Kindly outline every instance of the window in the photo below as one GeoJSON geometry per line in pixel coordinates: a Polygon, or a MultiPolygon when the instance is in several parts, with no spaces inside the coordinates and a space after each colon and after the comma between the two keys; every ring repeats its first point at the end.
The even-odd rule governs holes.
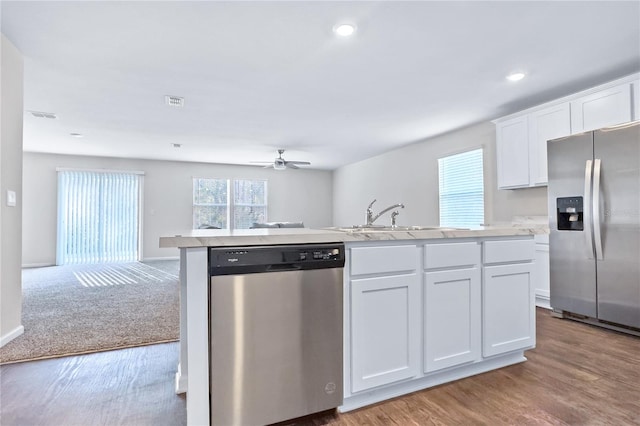
{"type": "Polygon", "coordinates": [[[193,183],[193,227],[196,229],[212,226],[223,229],[228,228],[229,181],[226,179],[204,179],[194,178],[193,183]]]}
{"type": "Polygon", "coordinates": [[[193,183],[193,225],[194,229],[210,227],[212,226],[223,229],[248,229],[256,222],[267,222],[267,181],[261,180],[239,180],[194,178],[193,183]]]}
{"type": "Polygon", "coordinates": [[[439,181],[440,226],[453,227],[474,227],[484,223],[484,193],[483,170],[483,151],[482,148],[453,155],[438,159],[439,181]]]}
{"type": "Polygon", "coordinates": [[[234,196],[234,202],[232,207],[235,229],[248,229],[255,223],[262,223],[267,221],[267,181],[243,180],[234,180],[233,192],[234,196]]]}
{"type": "Polygon", "coordinates": [[[84,263],[119,262],[131,262],[139,260],[140,199],[143,176],[141,172],[103,172],[60,169],[58,173],[58,223],[56,261],[57,265],[84,263]]]}

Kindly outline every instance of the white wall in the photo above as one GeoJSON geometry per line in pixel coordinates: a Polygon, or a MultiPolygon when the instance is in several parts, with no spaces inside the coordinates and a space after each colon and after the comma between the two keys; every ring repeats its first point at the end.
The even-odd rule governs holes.
{"type": "MultiPolygon", "coordinates": [[[[516,190],[498,190],[495,161],[495,126],[491,123],[482,123],[453,132],[406,146],[375,157],[339,168],[334,173],[333,187],[334,195],[334,225],[347,226],[364,223],[366,206],[374,199],[378,200],[374,207],[374,213],[394,203],[404,203],[405,207],[397,218],[397,223],[403,225],[439,225],[438,180],[438,168],[437,159],[444,156],[480,147],[484,148],[485,217],[485,223],[511,222],[512,216],[547,215],[547,187],[516,190]]],[[[390,224],[390,217],[388,212],[375,223],[390,224]]]]}
{"type": "Polygon", "coordinates": [[[144,183],[143,228],[143,258],[178,257],[178,249],[159,249],[159,237],[184,233],[192,229],[192,177],[268,179],[268,221],[304,221],[306,227],[323,227],[332,225],[332,173],[328,171],[310,170],[292,170],[278,171],[257,167],[163,161],[61,155],[24,152],[24,193],[23,266],[50,265],[55,263],[57,198],[57,167],[95,169],[139,170],[145,172],[144,183]]]}
{"type": "Polygon", "coordinates": [[[21,323],[22,300],[21,261],[22,203],[22,158],[23,108],[23,61],[21,53],[1,34],[0,49],[1,53],[0,70],[0,140],[0,233],[1,237],[0,252],[0,347],[24,332],[21,323]],[[17,196],[17,204],[14,208],[7,206],[6,199],[7,190],[15,191],[17,196]]]}

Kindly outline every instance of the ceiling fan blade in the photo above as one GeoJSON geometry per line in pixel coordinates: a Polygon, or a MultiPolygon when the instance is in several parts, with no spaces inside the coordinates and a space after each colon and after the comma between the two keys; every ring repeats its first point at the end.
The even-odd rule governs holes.
{"type": "Polygon", "coordinates": [[[274,166],[272,163],[264,166],[262,167],[264,168],[273,168],[274,166]]]}
{"type": "Polygon", "coordinates": [[[294,169],[298,169],[300,168],[296,165],[291,163],[292,162],[287,162],[286,167],[289,168],[294,169]]]}
{"type": "Polygon", "coordinates": [[[251,164],[271,164],[274,162],[268,161],[250,161],[251,164]]]}
{"type": "Polygon", "coordinates": [[[289,165],[308,165],[312,164],[310,162],[302,161],[286,161],[286,164],[289,165]]]}

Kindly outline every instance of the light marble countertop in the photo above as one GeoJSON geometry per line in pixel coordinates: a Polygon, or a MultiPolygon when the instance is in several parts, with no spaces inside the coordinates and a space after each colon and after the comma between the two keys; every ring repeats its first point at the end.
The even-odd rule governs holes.
{"type": "Polygon", "coordinates": [[[192,230],[180,235],[169,236],[160,238],[160,248],[167,248],[176,247],[180,248],[201,247],[289,244],[344,242],[382,241],[399,240],[421,240],[426,239],[501,237],[548,234],[548,226],[539,224],[515,224],[502,226],[488,226],[469,229],[438,228],[426,229],[375,230],[365,229],[340,230],[336,228],[317,229],[309,228],[268,228],[244,230],[192,230]]]}

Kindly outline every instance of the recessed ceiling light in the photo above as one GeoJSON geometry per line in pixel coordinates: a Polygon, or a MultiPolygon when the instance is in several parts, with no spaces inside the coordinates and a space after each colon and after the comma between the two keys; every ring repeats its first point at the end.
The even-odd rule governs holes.
{"type": "Polygon", "coordinates": [[[513,81],[513,82],[521,80],[525,77],[525,74],[521,72],[515,72],[506,76],[506,77],[509,81],[513,81]]]}
{"type": "Polygon", "coordinates": [[[70,133],[70,136],[78,138],[82,138],[84,135],[80,133],[70,133]]]}
{"type": "Polygon", "coordinates": [[[339,24],[334,27],[334,32],[338,35],[342,37],[346,37],[350,36],[354,33],[356,29],[355,25],[351,24],[343,23],[345,24],[339,24]]]}

